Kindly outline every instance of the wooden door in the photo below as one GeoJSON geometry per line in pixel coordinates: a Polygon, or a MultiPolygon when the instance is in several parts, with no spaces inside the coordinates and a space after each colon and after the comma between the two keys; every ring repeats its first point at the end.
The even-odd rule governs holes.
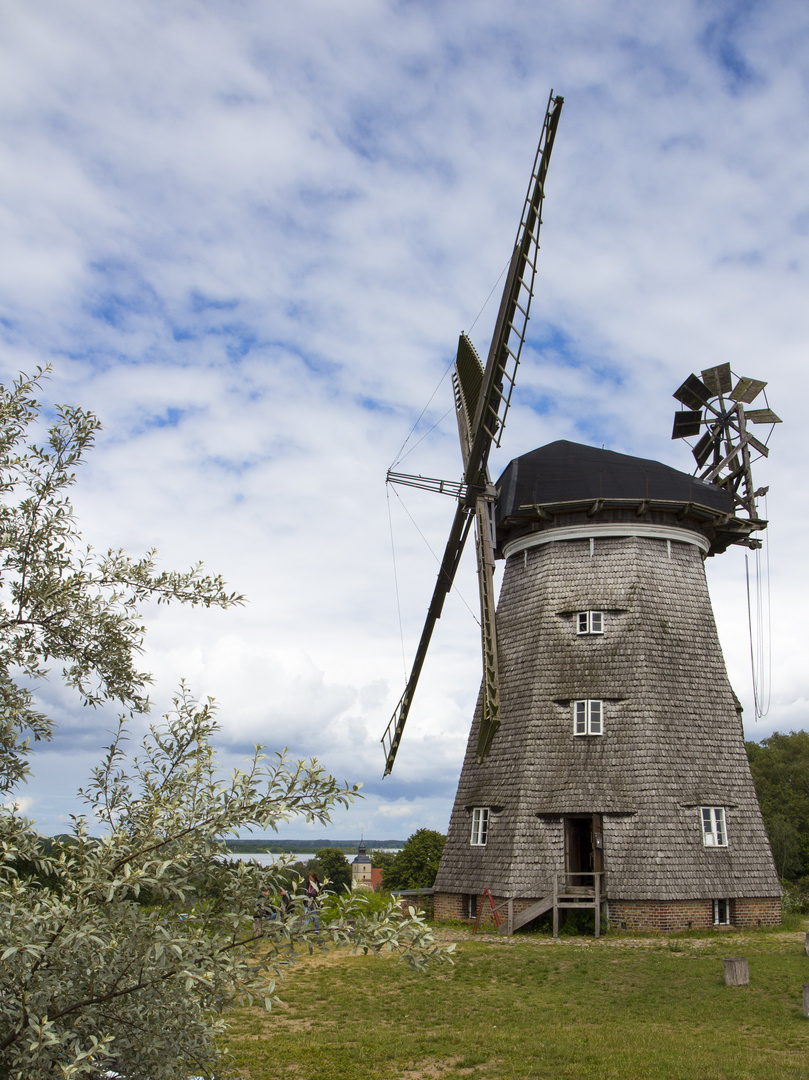
{"type": "Polygon", "coordinates": [[[580,814],[565,817],[565,839],[566,871],[568,875],[567,888],[583,887],[590,889],[594,884],[593,872],[601,872],[603,865],[603,829],[601,814],[580,814]]]}

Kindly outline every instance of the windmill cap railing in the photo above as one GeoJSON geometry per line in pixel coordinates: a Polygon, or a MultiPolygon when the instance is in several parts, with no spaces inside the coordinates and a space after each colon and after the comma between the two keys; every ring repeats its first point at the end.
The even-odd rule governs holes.
{"type": "Polygon", "coordinates": [[[636,522],[640,519],[674,525],[677,529],[698,534],[705,539],[705,547],[708,555],[720,554],[733,544],[754,548],[760,548],[762,541],[750,534],[768,527],[765,519],[740,518],[707,505],[691,501],[635,498],[586,498],[564,501],[523,504],[507,517],[497,522],[497,558],[507,557],[509,546],[523,536],[550,533],[576,523],[594,523],[606,521],[616,525],[622,522],[636,522]]]}

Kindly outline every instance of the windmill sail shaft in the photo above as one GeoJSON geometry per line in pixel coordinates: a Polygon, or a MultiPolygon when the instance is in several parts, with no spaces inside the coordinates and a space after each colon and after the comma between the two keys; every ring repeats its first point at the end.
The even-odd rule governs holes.
{"type": "Polygon", "coordinates": [[[447,543],[442,564],[407,686],[381,740],[386,754],[385,776],[391,771],[433,631],[447,593],[451,587],[473,516],[477,520],[476,541],[480,593],[484,676],[484,718],[478,750],[484,756],[499,725],[499,693],[498,656],[493,578],[495,541],[493,534],[494,491],[488,477],[487,462],[492,445],[499,445],[513,389],[528,322],[536,272],[544,186],[563,100],[551,93],[485,369],[466,335],[461,334],[453,379],[454,394],[463,462],[463,491],[447,543]]]}
{"type": "Polygon", "coordinates": [[[435,624],[440,617],[445,599],[452,586],[472,520],[471,516],[460,504],[457,509],[422,633],[407,685],[381,740],[386,756],[385,777],[389,774],[393,765],[435,624]]]}

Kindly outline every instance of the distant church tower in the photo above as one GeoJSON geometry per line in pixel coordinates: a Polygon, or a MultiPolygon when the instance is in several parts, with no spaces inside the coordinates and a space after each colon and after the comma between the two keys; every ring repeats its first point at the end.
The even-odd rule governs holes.
{"type": "Polygon", "coordinates": [[[745,926],[780,922],[781,890],[751,778],[743,742],[741,708],[728,680],[707,589],[703,560],[744,538],[731,493],[659,463],[566,442],[556,442],[513,460],[497,483],[496,540],[498,557],[506,560],[497,616],[500,675],[500,726],[487,755],[478,761],[479,700],[435,888],[436,916],[471,917],[487,887],[500,905],[511,898],[514,928],[552,907],[554,890],[575,900],[591,896],[596,874],[611,926],[668,930],[728,923],[745,926]]]}
{"type": "Polygon", "coordinates": [[[366,854],[366,847],[363,839],[361,839],[358,849],[358,853],[351,865],[352,875],[352,889],[372,889],[372,861],[370,856],[366,854]]]}

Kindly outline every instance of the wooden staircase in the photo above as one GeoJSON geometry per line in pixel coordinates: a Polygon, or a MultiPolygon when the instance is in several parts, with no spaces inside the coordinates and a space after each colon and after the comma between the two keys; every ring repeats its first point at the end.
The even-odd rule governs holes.
{"type": "Polygon", "coordinates": [[[503,934],[510,934],[529,922],[545,913],[553,908],[553,897],[541,899],[526,909],[513,916],[510,922],[505,922],[498,927],[498,933],[503,934]]]}
{"type": "Polygon", "coordinates": [[[596,938],[600,936],[601,907],[603,890],[603,872],[590,872],[585,873],[560,872],[554,875],[553,895],[538,900],[530,906],[517,914],[513,911],[513,898],[507,901],[498,908],[508,907],[508,919],[497,925],[497,933],[511,935],[516,930],[553,908],[553,936],[558,938],[559,924],[559,909],[594,910],[594,930],[596,938]],[[572,886],[571,881],[576,878],[583,878],[593,883],[576,886],[572,886]]]}

